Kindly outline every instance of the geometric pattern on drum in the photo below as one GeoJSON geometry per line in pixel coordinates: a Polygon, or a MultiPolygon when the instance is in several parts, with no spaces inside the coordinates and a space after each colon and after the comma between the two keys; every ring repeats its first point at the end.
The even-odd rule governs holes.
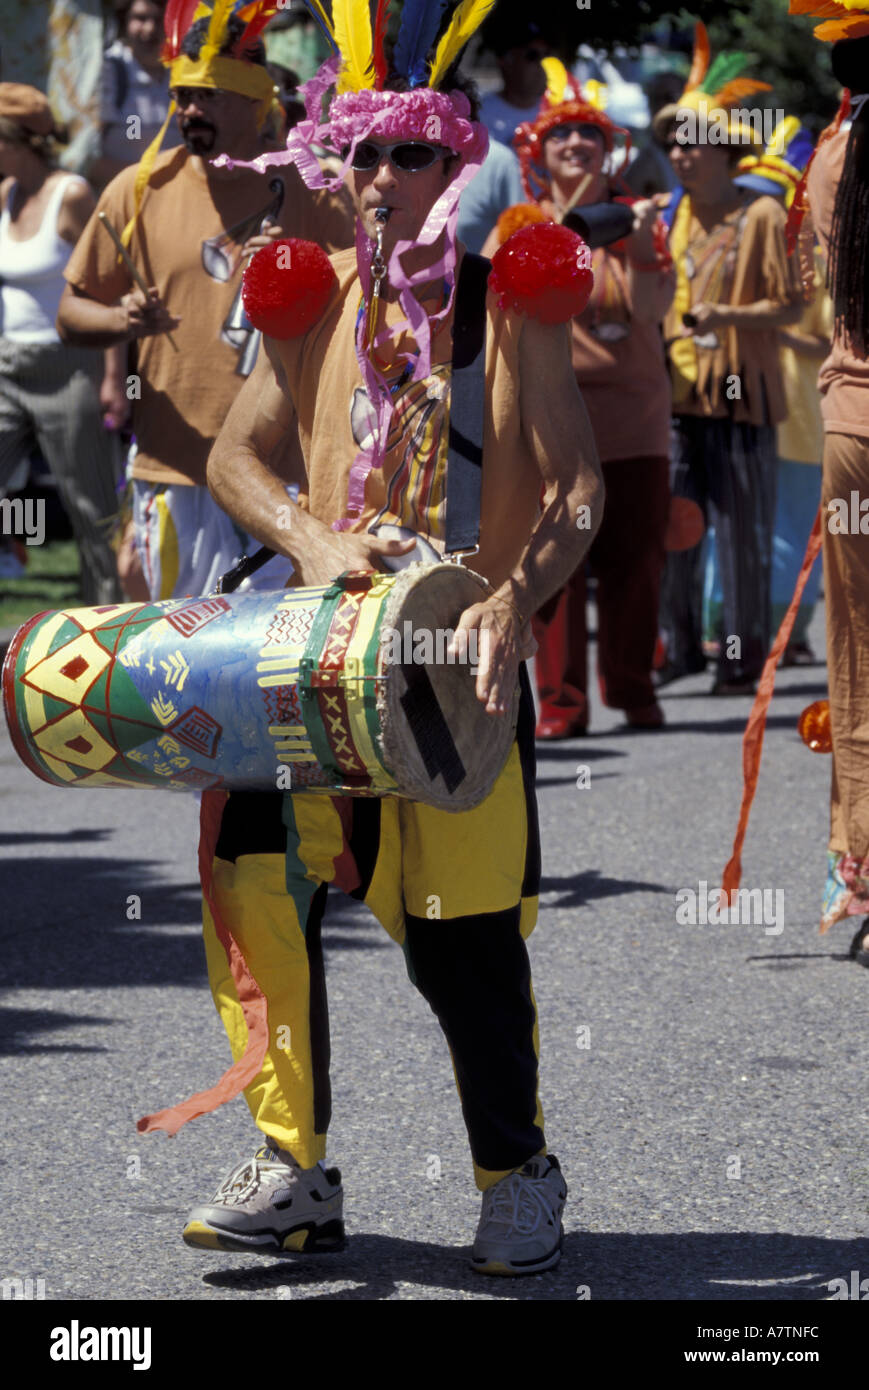
{"type": "Polygon", "coordinates": [[[297,684],[293,682],[285,685],[261,688],[261,694],[264,701],[269,724],[275,726],[303,726],[304,721],[299,701],[297,684]]]}
{"type": "Polygon", "coordinates": [[[313,620],[314,608],[309,599],[306,603],[296,606],[283,606],[273,615],[266,632],[268,646],[285,645],[289,643],[297,645],[303,650],[308,638],[313,620]]]}
{"type": "MultiPolygon", "coordinates": [[[[322,686],[318,692],[321,714],[336,762],[346,775],[367,777],[368,770],[361,758],[352,739],[345,692],[339,685],[330,687],[322,686]]],[[[344,591],[335,610],[330,628],[318,665],[321,672],[344,670],[346,654],[359,619],[360,608],[367,591],[361,590],[344,591]]]]}
{"type": "Polygon", "coordinates": [[[266,628],[266,644],[260,649],[257,680],[264,703],[270,734],[275,740],[276,767],[291,764],[291,786],[329,786],[329,780],[317,761],[307,734],[298,692],[299,662],[308,640],[315,613],[319,606],[318,597],[325,589],[313,592],[309,589],[299,598],[291,592],[281,602],[266,628]]]}
{"type": "Polygon", "coordinates": [[[289,758],[286,754],[278,754],[279,761],[286,763],[291,763],[291,780],[289,789],[293,790],[302,787],[321,787],[326,788],[330,786],[329,780],[325,773],[316,761],[300,761],[289,758]]]}
{"type": "Polygon", "coordinates": [[[121,650],[139,626],[151,623],[162,612],[151,604],[134,605],[106,605],[97,610],[70,610],[43,621],[34,631],[28,653],[17,673],[17,688],[25,704],[29,734],[45,766],[56,780],[120,786],[113,774],[147,785],[175,785],[187,758],[166,759],[159,774],[140,764],[135,749],[162,732],[117,659],[121,650]],[[110,682],[124,687],[124,716],[112,711],[109,706],[110,682]]]}
{"type": "Polygon", "coordinates": [[[207,758],[213,759],[222,733],[222,727],[213,717],[199,707],[194,705],[169,726],[167,732],[187,747],[207,758]]]}
{"type": "Polygon", "coordinates": [[[193,603],[184,602],[170,613],[166,615],[168,623],[184,638],[188,638],[223,613],[230,610],[230,605],[224,597],[212,597],[194,601],[193,603]]]}

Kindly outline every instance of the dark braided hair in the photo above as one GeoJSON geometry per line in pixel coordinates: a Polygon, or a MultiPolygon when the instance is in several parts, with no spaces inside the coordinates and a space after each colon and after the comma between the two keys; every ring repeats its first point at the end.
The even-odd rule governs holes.
{"type": "MultiPolygon", "coordinates": [[[[830,281],[834,307],[836,331],[846,336],[861,356],[867,356],[869,345],[869,102],[865,102],[853,121],[846,150],[844,165],[835,200],[830,239],[830,281]]],[[[832,51],[832,67],[837,80],[855,96],[869,90],[869,36],[863,38],[836,42],[832,51]]]]}

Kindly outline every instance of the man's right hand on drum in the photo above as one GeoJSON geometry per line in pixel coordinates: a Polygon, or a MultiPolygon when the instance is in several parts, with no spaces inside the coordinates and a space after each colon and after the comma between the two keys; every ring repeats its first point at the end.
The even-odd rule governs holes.
{"type": "Polygon", "coordinates": [[[407,554],[416,547],[416,539],[400,540],[386,540],[365,533],[335,532],[307,515],[306,519],[310,529],[302,552],[292,556],[299,581],[304,586],[326,585],[347,570],[389,570],[383,559],[394,559],[407,554]]]}

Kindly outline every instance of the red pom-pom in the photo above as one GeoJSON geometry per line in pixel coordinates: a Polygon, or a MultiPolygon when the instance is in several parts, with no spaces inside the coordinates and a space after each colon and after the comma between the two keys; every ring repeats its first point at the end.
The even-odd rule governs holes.
{"type": "Polygon", "coordinates": [[[316,243],[294,238],[277,240],[258,251],[252,258],[244,272],[242,294],[244,308],[253,326],[272,338],[283,340],[303,335],[321,318],[337,282],[337,276],[326,253],[316,243]]]}
{"type": "Polygon", "coordinates": [[[513,309],[549,324],[565,322],[582,312],[588,302],[593,286],[590,250],[581,237],[561,224],[545,224],[523,228],[515,233],[494,255],[489,283],[502,309],[513,309]]]}

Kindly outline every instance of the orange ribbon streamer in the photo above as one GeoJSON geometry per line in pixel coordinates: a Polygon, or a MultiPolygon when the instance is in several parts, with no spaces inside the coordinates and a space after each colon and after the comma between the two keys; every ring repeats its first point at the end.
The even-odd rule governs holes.
{"type": "Polygon", "coordinates": [[[729,905],[731,893],[739,888],[742,870],[741,853],[758,780],[767,715],[774,689],[777,666],[790,638],[807,581],[822,544],[822,508],[819,507],[791,601],[766,660],[743,738],[743,795],[731,857],[724,871],[720,904],[723,909],[729,905]]]}
{"type": "Polygon", "coordinates": [[[268,1046],[267,1000],[249,970],[241,951],[216,908],[213,892],[213,862],[227,793],[217,790],[207,790],[202,794],[200,815],[199,869],[203,895],[210,911],[218,938],[226,953],[248,1032],[248,1038],[244,1053],[209,1090],[199,1092],[180,1104],[139,1119],[136,1130],[143,1133],[161,1130],[172,1136],[190,1120],[212,1111],[238,1095],[261,1071],[268,1046]]]}

